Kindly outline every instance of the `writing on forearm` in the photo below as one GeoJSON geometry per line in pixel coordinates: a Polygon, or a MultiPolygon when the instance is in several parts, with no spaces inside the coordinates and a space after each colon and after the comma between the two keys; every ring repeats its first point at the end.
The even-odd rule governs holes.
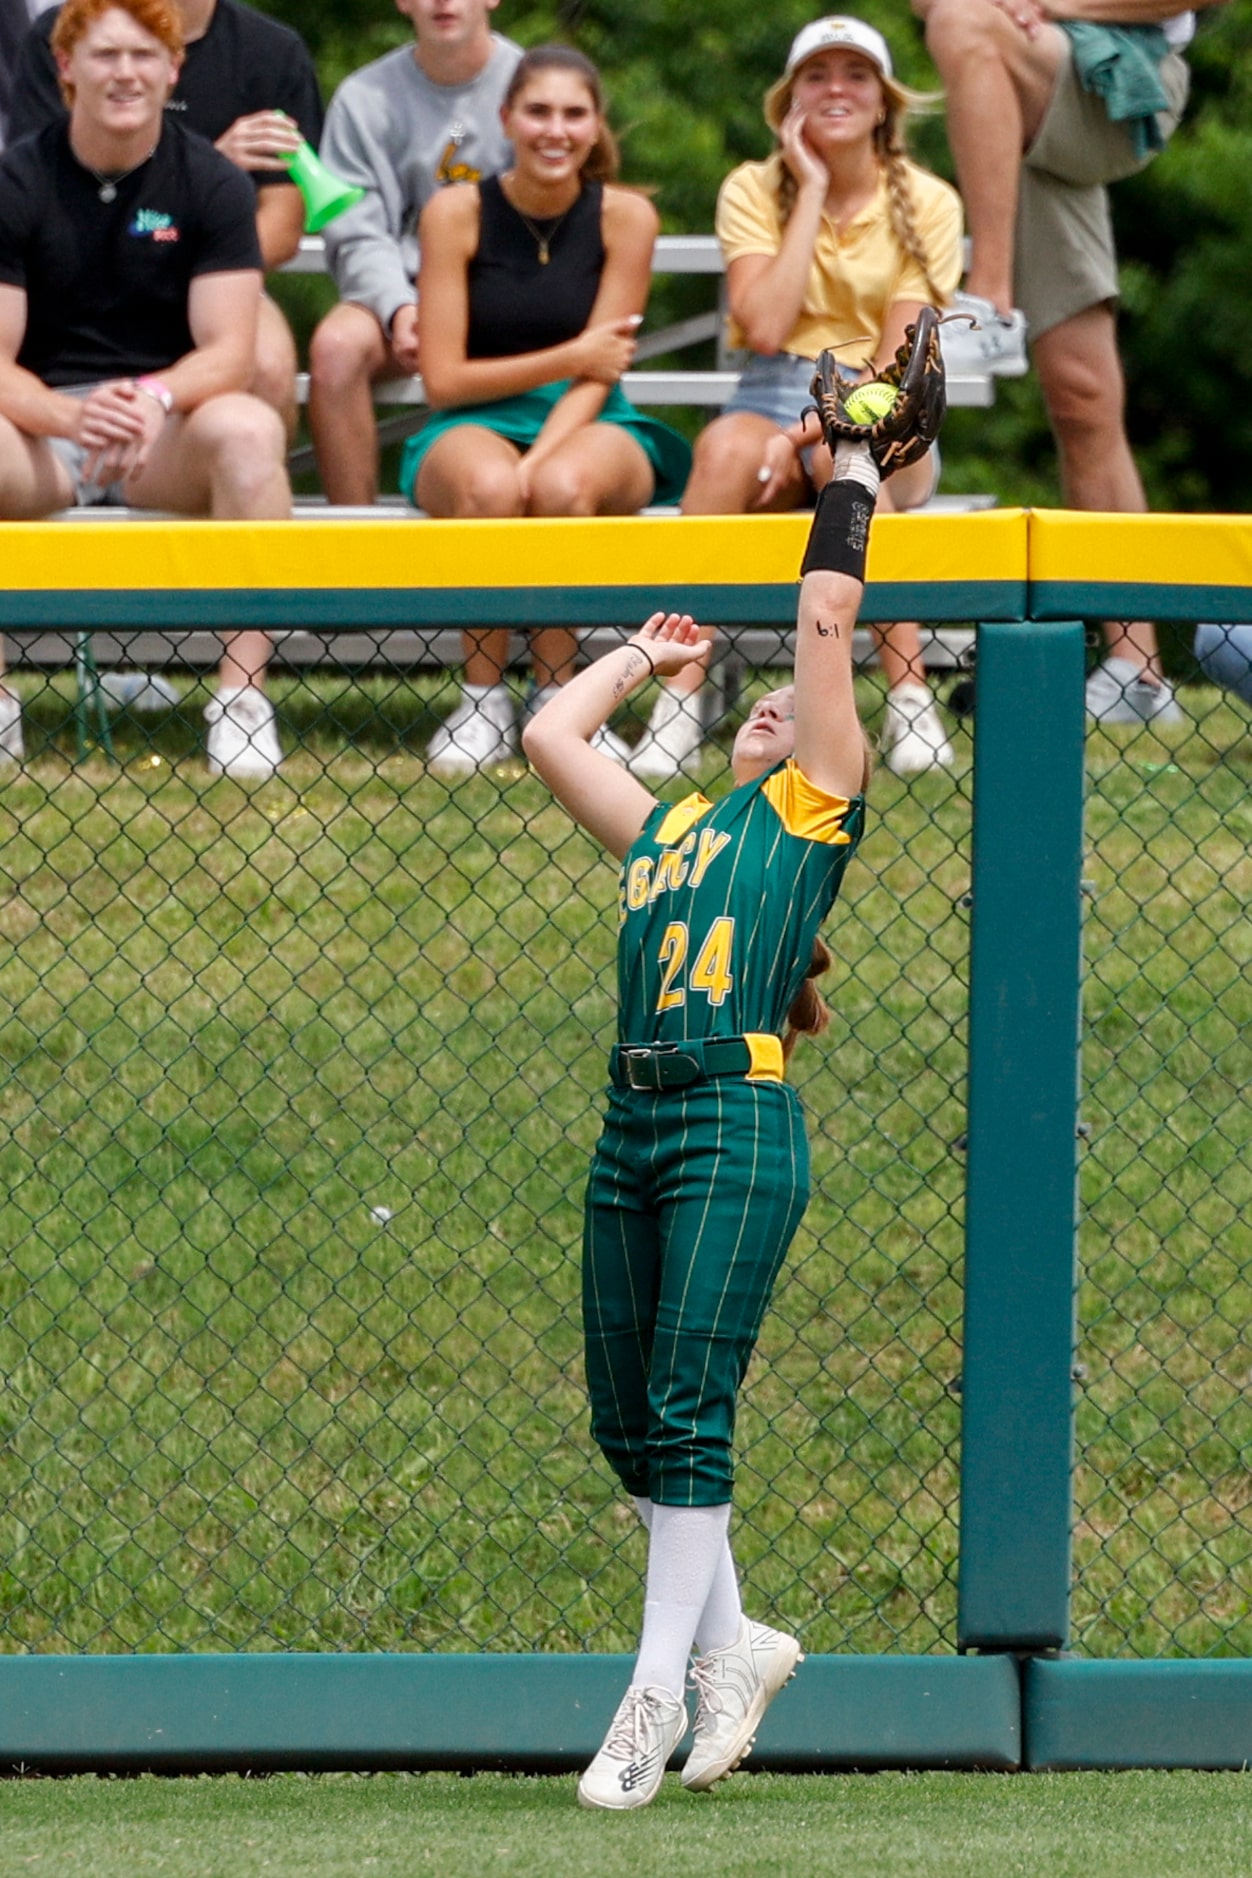
{"type": "Polygon", "coordinates": [[[639,677],[645,674],[649,675],[656,669],[648,655],[637,648],[627,647],[627,660],[621,674],[615,679],[613,687],[613,698],[620,699],[639,677]]]}
{"type": "Polygon", "coordinates": [[[818,619],[814,621],[817,634],[823,638],[833,636],[837,639],[841,636],[839,623],[833,620],[829,625],[825,625],[818,619]]]}

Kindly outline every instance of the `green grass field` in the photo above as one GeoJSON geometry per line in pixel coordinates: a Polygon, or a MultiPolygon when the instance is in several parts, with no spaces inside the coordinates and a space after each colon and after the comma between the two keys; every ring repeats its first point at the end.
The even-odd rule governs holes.
{"type": "MultiPolygon", "coordinates": [[[[205,775],[198,706],[118,730],[119,765],[73,761],[64,685],[23,678],[33,768],[0,794],[0,1177],[6,1194],[0,1279],[0,1650],[628,1648],[635,1616],[640,1538],[586,1438],[576,1303],[580,1196],[611,1032],[614,875],[521,768],[449,790],[426,776],[420,756],[443,698],[422,682],[321,677],[277,683],[288,757],[280,778],[252,795],[205,775]]],[[[1092,737],[1084,1259],[1078,1617],[1080,1646],[1104,1653],[1248,1650],[1246,1513],[1250,1123],[1249,740],[1246,717],[1197,690],[1194,730],[1092,737]]],[[[736,1544],[753,1598],[821,1650],[936,1650],[954,1646],[964,1101],[970,736],[962,731],[954,774],[875,782],[873,824],[834,925],[836,1026],[798,1070],[811,1120],[817,1189],[748,1382],[736,1544]]]]}
{"type": "Polygon", "coordinates": [[[827,1777],[741,1776],[707,1797],[683,1796],[672,1777],[646,1813],[620,1816],[582,1813],[573,1800],[573,1781],[485,1776],[281,1776],[260,1782],[236,1779],[16,1782],[0,1788],[3,1872],[82,1874],[100,1878],[352,1878],[408,1878],[428,1871],[444,1878],[532,1878],[536,1872],[571,1878],[781,1878],[800,1871],[827,1878],[1196,1878],[1245,1878],[1252,1865],[1252,1776],[1177,1772],[1009,1776],[936,1774],[827,1777]]]}

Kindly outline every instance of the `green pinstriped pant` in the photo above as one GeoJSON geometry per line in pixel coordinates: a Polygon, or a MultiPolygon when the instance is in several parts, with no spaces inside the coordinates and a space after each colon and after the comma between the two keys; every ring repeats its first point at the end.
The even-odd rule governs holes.
{"type": "Polygon", "coordinates": [[[804,1212],[809,1192],[809,1152],[799,1100],[787,1085],[724,1077],[689,1088],[657,1093],[611,1089],[607,1120],[591,1166],[584,1235],[583,1302],[592,1433],[629,1493],[678,1506],[721,1505],[733,1497],[732,1441],[737,1397],[780,1266],[804,1212]]]}

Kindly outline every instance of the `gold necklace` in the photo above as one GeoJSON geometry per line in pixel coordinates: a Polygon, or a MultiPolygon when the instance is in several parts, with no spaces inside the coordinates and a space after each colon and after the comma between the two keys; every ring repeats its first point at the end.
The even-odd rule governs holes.
{"type": "Polygon", "coordinates": [[[152,147],[140,161],[129,169],[117,173],[99,172],[75,153],[76,159],[94,180],[98,189],[98,199],[107,205],[116,199],[120,185],[152,159],[157,147],[156,142],[152,147]]]}
{"type": "Polygon", "coordinates": [[[579,198],[570,207],[557,218],[548,218],[553,224],[546,233],[509,198],[502,188],[506,201],[530,233],[537,246],[539,265],[544,266],[549,265],[551,244],[579,198]]]}

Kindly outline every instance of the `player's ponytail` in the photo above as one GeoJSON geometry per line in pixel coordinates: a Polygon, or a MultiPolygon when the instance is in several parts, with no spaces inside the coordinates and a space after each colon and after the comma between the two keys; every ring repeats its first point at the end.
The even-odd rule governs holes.
{"type": "Polygon", "coordinates": [[[831,1018],[831,1010],[819,991],[814,981],[828,971],[833,961],[829,949],[820,937],[816,937],[805,978],[787,1014],[787,1030],[783,1039],[784,1061],[788,1063],[801,1035],[819,1036],[827,1027],[831,1018]]]}

